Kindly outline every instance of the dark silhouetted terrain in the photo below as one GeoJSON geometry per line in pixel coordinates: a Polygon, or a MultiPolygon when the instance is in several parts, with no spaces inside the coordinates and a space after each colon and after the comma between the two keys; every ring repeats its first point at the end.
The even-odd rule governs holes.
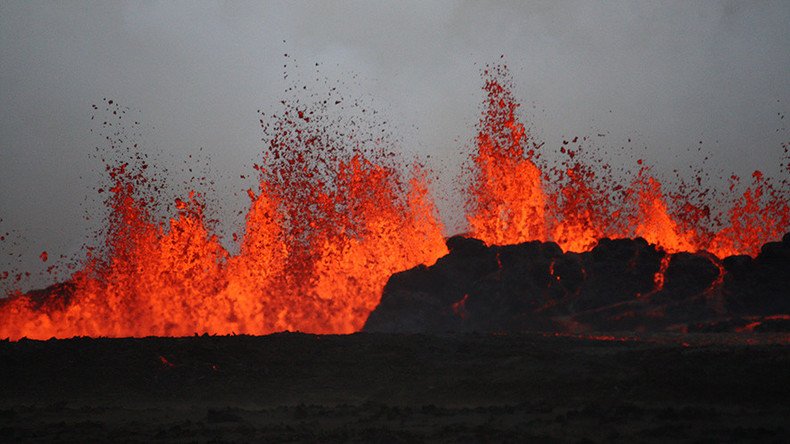
{"type": "Polygon", "coordinates": [[[413,335],[364,333],[347,336],[320,336],[286,333],[261,336],[73,340],[0,342],[0,437],[7,442],[51,441],[190,442],[275,441],[348,442],[477,442],[481,441],[622,442],[710,441],[721,442],[785,442],[789,441],[790,351],[784,334],[714,334],[572,337],[537,334],[505,335],[413,335]]]}
{"type": "Polygon", "coordinates": [[[781,242],[767,242],[755,258],[744,255],[720,259],[705,252],[668,254],[642,239],[602,239],[590,252],[565,254],[556,243],[534,241],[515,245],[487,246],[479,240],[457,236],[446,241],[450,252],[430,267],[421,266],[393,275],[385,287],[381,302],[368,319],[364,329],[371,332],[501,332],[546,331],[571,332],[620,331],[659,332],[790,331],[790,236],[788,232],[781,242]]]}

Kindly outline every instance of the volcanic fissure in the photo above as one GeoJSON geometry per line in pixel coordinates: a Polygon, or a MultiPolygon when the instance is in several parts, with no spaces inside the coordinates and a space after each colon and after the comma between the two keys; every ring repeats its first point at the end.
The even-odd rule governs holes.
{"type": "MultiPolygon", "coordinates": [[[[610,166],[584,155],[585,137],[564,141],[559,150],[566,160],[557,168],[542,163],[544,148],[520,121],[511,81],[504,65],[484,70],[486,96],[468,168],[466,215],[469,233],[447,239],[430,191],[429,173],[420,165],[407,166],[384,139],[365,138],[327,116],[327,100],[310,106],[285,101],[282,114],[260,118],[268,143],[258,171],[259,187],[248,191],[250,202],[236,252],[231,253],[222,244],[205,216],[206,204],[198,189],[176,202],[176,214],[163,224],[152,215],[158,203],[145,160],[107,164],[110,186],[101,190],[110,209],[103,244],[89,250],[82,266],[65,281],[41,291],[17,292],[0,301],[0,338],[38,338],[82,336],[183,336],[198,333],[259,335],[286,330],[316,333],[352,333],[364,329],[381,331],[512,330],[681,330],[712,328],[749,331],[789,319],[790,303],[787,267],[790,257],[790,228],[787,179],[778,181],[756,170],[744,191],[734,176],[725,212],[716,212],[698,181],[669,194],[641,159],[626,182],[615,178],[610,166]]],[[[102,106],[117,115],[119,105],[108,99],[102,106]]]]}

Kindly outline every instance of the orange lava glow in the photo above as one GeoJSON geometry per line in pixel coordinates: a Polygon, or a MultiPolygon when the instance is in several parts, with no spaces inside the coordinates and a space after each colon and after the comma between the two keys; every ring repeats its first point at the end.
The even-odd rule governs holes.
{"type": "MultiPolygon", "coordinates": [[[[351,333],[359,330],[380,301],[383,287],[391,274],[422,264],[430,265],[447,253],[442,225],[428,187],[427,174],[416,166],[407,180],[389,152],[379,151],[378,142],[335,136],[317,111],[291,107],[266,130],[271,140],[259,170],[259,189],[248,191],[250,202],[235,254],[225,248],[207,220],[203,198],[195,191],[176,203],[177,214],[164,223],[151,216],[154,199],[143,191],[146,165],[123,164],[107,168],[112,182],[107,203],[110,209],[105,245],[89,252],[83,267],[74,273],[57,296],[43,299],[17,293],[0,305],[0,338],[185,336],[206,332],[216,334],[264,334],[286,330],[316,333],[351,333]],[[377,146],[372,151],[358,148],[367,143],[377,146]]],[[[612,184],[608,168],[596,169],[580,160],[567,141],[560,150],[569,160],[560,168],[550,169],[540,164],[541,144],[535,142],[517,115],[519,106],[511,92],[504,67],[486,71],[484,110],[475,137],[476,150],[471,156],[467,209],[469,234],[490,244],[512,244],[534,240],[557,242],[564,251],[589,252],[601,238],[642,237],[670,253],[708,251],[720,258],[735,254],[757,255],[761,244],[778,239],[790,228],[790,209],[785,195],[759,172],[754,172],[752,185],[736,198],[719,226],[709,224],[702,209],[689,205],[680,218],[659,182],[639,160],[635,178],[627,185],[612,184]]],[[[662,288],[669,255],[655,277],[656,292],[662,288]]],[[[452,307],[463,318],[466,297],[452,307]]],[[[39,258],[47,262],[46,251],[39,258]]]]}
{"type": "Polygon", "coordinates": [[[790,207],[786,196],[757,170],[753,175],[753,184],[739,197],[730,202],[727,220],[713,228],[709,222],[709,209],[695,206],[684,196],[675,197],[683,214],[674,212],[659,180],[652,176],[640,159],[636,165],[638,173],[629,186],[610,183],[606,166],[596,174],[592,167],[574,159],[578,153],[567,146],[567,140],[559,150],[569,158],[557,175],[558,180],[551,181],[535,161],[542,146],[533,140],[517,116],[518,104],[510,92],[507,68],[499,66],[486,71],[484,112],[478,126],[477,150],[472,157],[472,183],[468,192],[467,215],[471,235],[491,245],[511,244],[533,240],[554,241],[565,251],[583,252],[591,250],[601,238],[641,237],[669,253],[707,251],[721,258],[737,254],[757,255],[762,244],[780,239],[790,227],[790,207]],[[614,196],[622,196],[621,202],[615,202],[614,196]]]}
{"type": "Polygon", "coordinates": [[[394,168],[376,163],[360,152],[336,162],[330,182],[314,179],[305,182],[311,166],[298,160],[299,150],[292,150],[285,168],[276,172],[280,178],[290,174],[289,182],[277,179],[270,171],[263,171],[259,191],[249,191],[251,201],[238,254],[230,254],[207,226],[203,203],[196,193],[176,202],[178,214],[166,224],[155,223],[149,212],[149,200],[137,192],[145,177],[127,164],[109,170],[113,181],[106,258],[89,257],[85,268],[71,276],[72,294],[40,303],[20,294],[0,307],[0,336],[15,339],[84,336],[136,337],[147,336],[182,336],[206,332],[217,334],[264,334],[286,330],[319,333],[351,333],[361,329],[370,312],[377,306],[389,275],[422,263],[430,265],[447,252],[435,207],[428,193],[425,174],[416,169],[406,184],[394,168]]]}
{"type": "Polygon", "coordinates": [[[467,217],[471,231],[477,237],[491,244],[512,244],[533,240],[545,240],[547,235],[545,222],[546,198],[542,185],[541,172],[525,153],[524,148],[527,139],[524,126],[516,120],[517,105],[507,88],[495,81],[489,80],[484,87],[488,94],[486,111],[481,121],[481,127],[477,138],[478,150],[474,159],[476,169],[471,190],[471,210],[467,217]]]}

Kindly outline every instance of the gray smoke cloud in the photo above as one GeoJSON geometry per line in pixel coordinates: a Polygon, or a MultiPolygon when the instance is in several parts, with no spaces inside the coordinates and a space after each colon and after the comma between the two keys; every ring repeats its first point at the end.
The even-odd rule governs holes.
{"type": "Polygon", "coordinates": [[[251,173],[251,164],[259,158],[262,143],[256,110],[275,111],[290,81],[283,78],[283,63],[291,63],[290,74],[310,82],[319,63],[318,77],[344,83],[344,97],[366,97],[383,113],[405,154],[430,155],[439,177],[435,186],[447,196],[440,205],[449,232],[464,229],[459,198],[451,189],[481,110],[481,67],[504,56],[512,72],[524,116],[550,154],[564,137],[606,135],[595,143],[614,154],[622,145],[664,172],[698,163],[708,154],[707,170],[747,175],[756,168],[775,176],[783,173],[778,167],[788,135],[781,116],[790,100],[790,3],[725,1],[601,2],[586,1],[478,2],[449,1],[379,2],[42,2],[4,1],[0,5],[0,233],[12,232],[2,244],[6,265],[21,261],[21,269],[42,270],[37,254],[46,249],[51,257],[76,255],[98,220],[85,220],[85,208],[95,208],[99,198],[92,188],[101,180],[101,163],[89,156],[102,142],[93,129],[91,106],[106,96],[134,109],[144,131],[141,142],[148,149],[181,160],[203,148],[219,181],[215,197],[224,205],[220,215],[230,227],[241,222],[236,212],[248,202],[241,191],[252,183],[239,177],[251,173]]]}

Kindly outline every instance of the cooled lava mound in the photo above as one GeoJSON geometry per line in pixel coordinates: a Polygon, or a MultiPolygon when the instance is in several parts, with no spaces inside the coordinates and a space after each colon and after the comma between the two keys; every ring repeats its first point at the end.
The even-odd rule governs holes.
{"type": "Polygon", "coordinates": [[[730,256],[722,260],[706,252],[669,254],[642,239],[601,239],[591,251],[580,253],[565,252],[554,242],[527,242],[513,245],[487,246],[480,240],[456,236],[448,239],[449,254],[441,258],[432,267],[419,266],[392,276],[386,286],[379,306],[368,319],[363,330],[371,332],[488,332],[547,331],[575,333],[589,331],[634,331],[639,332],[790,331],[790,236],[788,232],[781,241],[765,243],[755,258],[744,255],[730,256]]]}

